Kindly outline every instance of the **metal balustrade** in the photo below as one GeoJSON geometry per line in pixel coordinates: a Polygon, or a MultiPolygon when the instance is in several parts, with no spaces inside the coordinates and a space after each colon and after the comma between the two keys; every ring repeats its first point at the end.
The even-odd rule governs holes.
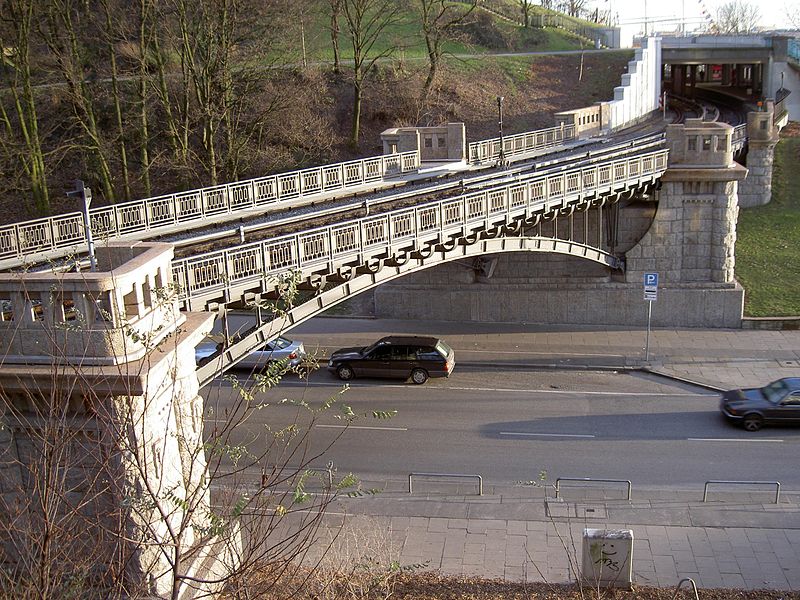
{"type": "Polygon", "coordinates": [[[747,141],[747,124],[740,124],[742,125],[734,126],[731,141],[732,150],[736,152],[742,149],[746,145],[747,141]]]}
{"type": "MultiPolygon", "coordinates": [[[[507,158],[537,150],[547,148],[569,141],[577,139],[575,125],[565,125],[502,137],[503,157],[507,158]]],[[[495,161],[500,158],[501,138],[494,138],[468,144],[468,162],[472,164],[479,164],[495,161]]]]}
{"type": "MultiPolygon", "coordinates": [[[[183,228],[211,217],[274,205],[280,207],[282,203],[314,195],[348,188],[397,176],[419,168],[420,161],[418,152],[408,152],[400,154],[386,155],[258,178],[92,209],[89,213],[94,239],[132,237],[143,237],[142,233],[165,233],[156,229],[183,228]]],[[[84,223],[80,211],[53,217],[0,226],[0,262],[10,258],[15,265],[21,265],[32,255],[44,253],[51,257],[73,251],[85,245],[84,223]]]]}
{"type": "Polygon", "coordinates": [[[341,268],[451,240],[497,224],[548,212],[606,193],[612,193],[650,182],[661,176],[667,167],[667,150],[660,150],[632,158],[620,159],[554,175],[543,175],[481,192],[476,192],[371,217],[366,217],[285,236],[173,261],[173,279],[187,308],[201,310],[209,299],[258,287],[274,287],[276,278],[292,269],[307,276],[316,273],[334,273],[341,268]]]}

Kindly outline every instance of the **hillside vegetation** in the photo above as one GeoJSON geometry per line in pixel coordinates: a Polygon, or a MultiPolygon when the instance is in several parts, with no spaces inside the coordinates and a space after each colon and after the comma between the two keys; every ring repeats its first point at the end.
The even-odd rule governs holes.
{"type": "Polygon", "coordinates": [[[800,246],[800,174],[796,168],[800,157],[800,126],[792,122],[782,133],[782,139],[776,147],[773,176],[772,201],[764,206],[740,210],[737,232],[735,275],[745,289],[745,315],[755,317],[800,315],[800,263],[797,250],[800,246]]]}
{"type": "Polygon", "coordinates": [[[393,0],[372,0],[360,33],[375,44],[360,47],[353,65],[355,34],[342,12],[332,21],[331,0],[232,0],[223,3],[208,0],[77,3],[70,0],[16,0],[8,5],[13,12],[0,25],[0,193],[3,223],[76,210],[64,194],[74,179],[83,179],[92,189],[96,205],[146,197],[379,153],[379,131],[392,126],[464,121],[471,140],[495,134],[496,95],[506,96],[507,133],[553,125],[552,112],[610,98],[631,53],[586,56],[583,79],[578,80],[580,57],[484,58],[494,52],[581,49],[588,41],[562,29],[521,26],[470,3],[447,2],[446,23],[440,23],[439,65],[429,86],[430,68],[420,4],[393,0]],[[333,63],[332,23],[338,28],[338,62],[333,63]]]}

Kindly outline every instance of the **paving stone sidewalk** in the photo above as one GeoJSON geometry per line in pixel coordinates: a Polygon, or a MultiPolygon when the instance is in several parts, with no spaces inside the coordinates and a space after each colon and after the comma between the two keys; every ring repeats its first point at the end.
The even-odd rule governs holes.
{"type": "MultiPolygon", "coordinates": [[[[583,497],[561,512],[546,498],[520,498],[515,491],[494,489],[479,499],[464,496],[416,498],[399,494],[386,494],[367,501],[345,501],[329,519],[332,532],[343,523],[346,530],[376,534],[403,564],[422,564],[445,573],[556,583],[575,581],[585,528],[631,529],[634,537],[633,566],[635,584],[674,586],[683,578],[690,577],[701,587],[800,590],[800,493],[784,494],[779,504],[770,504],[763,492],[724,496],[715,502],[701,503],[696,492],[689,494],[667,490],[653,490],[635,502],[583,497]]],[[[642,369],[716,389],[758,386],[784,376],[800,376],[800,331],[654,329],[646,357],[644,329],[405,321],[373,319],[315,319],[292,332],[310,348],[319,348],[323,356],[328,349],[362,343],[389,333],[434,334],[444,337],[455,349],[459,364],[591,369],[614,368],[642,369]]]]}

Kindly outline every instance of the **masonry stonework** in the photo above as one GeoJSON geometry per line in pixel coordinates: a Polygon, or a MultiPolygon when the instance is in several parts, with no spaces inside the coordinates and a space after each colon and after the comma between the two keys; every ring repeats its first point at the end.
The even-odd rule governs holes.
{"type": "Polygon", "coordinates": [[[747,178],[741,183],[738,194],[739,198],[739,207],[746,208],[767,204],[771,199],[773,161],[774,157],[774,150],[779,140],[779,130],[774,121],[774,104],[772,100],[767,100],[763,106],[762,111],[748,113],[747,133],[748,137],[747,156],[746,160],[748,172],[747,178]]]}
{"type": "MultiPolygon", "coordinates": [[[[645,271],[660,273],[659,297],[653,308],[653,325],[661,327],[741,327],[744,292],[734,279],[734,253],[738,212],[737,189],[748,171],[734,162],[731,147],[731,126],[688,119],[685,125],[668,126],[667,140],[670,148],[670,165],[654,198],[643,197],[620,203],[616,240],[608,240],[605,232],[610,211],[599,221],[589,221],[587,241],[596,240],[605,250],[625,254],[626,268],[624,275],[573,257],[517,254],[486,257],[497,262],[491,277],[476,276],[471,264],[452,263],[378,287],[374,292],[374,305],[377,316],[397,318],[633,326],[646,324],[647,303],[643,301],[642,282],[645,271]]],[[[525,235],[565,235],[570,228],[561,222],[556,230],[552,224],[525,235]]],[[[572,233],[580,232],[583,228],[579,217],[572,233]]]]}
{"type": "MultiPolygon", "coordinates": [[[[86,584],[101,590],[120,580],[132,596],[169,596],[178,580],[181,599],[215,591],[215,585],[202,585],[203,573],[219,573],[233,562],[231,553],[214,547],[215,539],[206,534],[211,503],[202,434],[204,407],[195,370],[194,348],[212,327],[213,314],[180,313],[176,297],[169,288],[172,247],[168,244],[134,243],[98,248],[98,263],[105,271],[85,273],[0,274],[0,297],[11,298],[0,321],[0,342],[11,351],[0,357],[0,495],[3,519],[29,522],[32,539],[46,519],[57,513],[59,525],[69,524],[59,538],[62,558],[53,558],[48,566],[56,570],[60,563],[75,565],[74,577],[88,577],[80,568],[91,568],[86,584]],[[65,473],[67,477],[50,491],[61,499],[51,510],[30,500],[40,496],[43,468],[65,473]],[[48,456],[41,450],[48,445],[63,449],[48,456]],[[68,562],[81,556],[82,564],[68,562]]],[[[12,571],[31,558],[24,553],[41,549],[5,539],[0,560],[12,571]]]]}

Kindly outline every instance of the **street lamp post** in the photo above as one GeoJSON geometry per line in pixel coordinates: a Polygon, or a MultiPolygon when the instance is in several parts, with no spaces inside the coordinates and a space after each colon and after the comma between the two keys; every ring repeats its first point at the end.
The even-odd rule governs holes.
{"type": "Polygon", "coordinates": [[[74,190],[66,192],[67,197],[79,198],[82,200],[81,205],[81,211],[83,216],[85,237],[87,242],[88,252],[90,264],[90,270],[94,272],[97,268],[94,243],[92,234],[89,210],[92,198],[92,194],[91,189],[85,186],[83,180],[74,180],[74,190]]]}
{"type": "Polygon", "coordinates": [[[498,96],[497,99],[498,111],[499,119],[498,123],[499,127],[500,147],[499,158],[499,163],[500,165],[504,164],[505,160],[504,144],[503,131],[503,106],[504,96],[498,96]]]}

